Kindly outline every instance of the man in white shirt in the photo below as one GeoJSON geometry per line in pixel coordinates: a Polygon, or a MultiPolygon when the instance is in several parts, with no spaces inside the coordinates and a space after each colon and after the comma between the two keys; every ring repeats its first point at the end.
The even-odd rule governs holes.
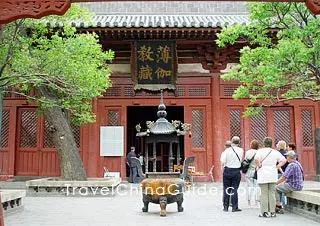
{"type": "Polygon", "coordinates": [[[240,169],[244,151],[242,148],[238,147],[240,143],[240,137],[234,136],[231,141],[232,143],[231,147],[227,148],[222,152],[220,160],[223,168],[223,211],[228,211],[229,204],[231,195],[232,208],[232,212],[237,212],[242,210],[238,208],[238,195],[237,191],[241,180],[241,176],[240,169]]]}

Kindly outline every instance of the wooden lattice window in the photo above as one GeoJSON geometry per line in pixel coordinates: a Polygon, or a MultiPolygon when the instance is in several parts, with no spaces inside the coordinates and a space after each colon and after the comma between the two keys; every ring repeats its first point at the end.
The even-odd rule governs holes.
{"type": "Polygon", "coordinates": [[[112,87],[108,88],[104,96],[108,96],[106,97],[113,96],[121,96],[121,87],[112,87]]]}
{"type": "Polygon", "coordinates": [[[188,91],[190,97],[191,96],[206,96],[206,88],[204,87],[190,87],[188,91]]]}
{"type": "Polygon", "coordinates": [[[309,110],[302,110],[301,114],[302,122],[302,128],[303,146],[305,147],[309,147],[313,146],[314,142],[313,134],[312,129],[312,125],[313,121],[312,116],[312,110],[308,109],[309,110]]]}
{"type": "Polygon", "coordinates": [[[230,126],[229,124],[230,132],[230,138],[234,137],[232,136],[237,136],[241,138],[241,111],[238,109],[230,109],[230,126]]]}
{"type": "Polygon", "coordinates": [[[283,140],[287,143],[290,143],[291,141],[291,134],[290,115],[290,111],[288,110],[278,110],[274,111],[274,141],[276,145],[279,142],[277,141],[283,140]]]}
{"type": "Polygon", "coordinates": [[[204,138],[203,129],[204,131],[203,124],[203,110],[192,110],[192,147],[195,148],[203,148],[204,146],[204,138]]]}
{"type": "Polygon", "coordinates": [[[267,120],[266,113],[267,112],[263,111],[258,114],[260,115],[253,116],[250,118],[251,136],[251,140],[255,139],[256,140],[260,141],[262,143],[264,138],[267,137],[267,120]]]}
{"type": "Polygon", "coordinates": [[[177,89],[177,95],[180,96],[186,96],[185,93],[185,87],[178,86],[177,89]]]}
{"type": "Polygon", "coordinates": [[[75,142],[76,142],[77,148],[81,147],[80,146],[80,126],[75,125],[71,125],[72,130],[75,142]]]}
{"type": "Polygon", "coordinates": [[[235,85],[227,85],[223,86],[223,96],[229,97],[233,97],[232,96],[234,92],[237,88],[239,86],[235,85]]]}
{"type": "Polygon", "coordinates": [[[118,126],[120,123],[120,114],[119,110],[108,110],[108,120],[107,125],[110,126],[118,126]]]}
{"type": "Polygon", "coordinates": [[[12,97],[12,90],[14,90],[10,87],[7,87],[3,90],[4,94],[4,98],[8,98],[12,97]]]}
{"type": "Polygon", "coordinates": [[[23,92],[19,91],[19,92],[15,94],[15,98],[23,99],[27,97],[28,96],[32,96],[33,94],[33,93],[30,89],[29,91],[25,91],[23,92]]]}
{"type": "Polygon", "coordinates": [[[124,88],[124,96],[132,96],[133,94],[133,87],[131,86],[127,86],[125,87],[124,88]]]}
{"type": "Polygon", "coordinates": [[[50,130],[49,126],[50,127],[49,123],[45,120],[44,120],[43,141],[43,147],[46,148],[53,148],[55,147],[53,142],[50,130]]]}
{"type": "Polygon", "coordinates": [[[21,112],[21,116],[20,141],[19,146],[22,147],[36,147],[37,143],[37,119],[38,121],[37,113],[34,111],[36,110],[25,110],[21,112]]]}
{"type": "Polygon", "coordinates": [[[10,112],[6,110],[5,110],[3,111],[2,112],[2,129],[1,133],[2,131],[1,138],[1,147],[4,148],[8,147],[9,130],[9,118],[10,114],[9,114],[10,112]]]}

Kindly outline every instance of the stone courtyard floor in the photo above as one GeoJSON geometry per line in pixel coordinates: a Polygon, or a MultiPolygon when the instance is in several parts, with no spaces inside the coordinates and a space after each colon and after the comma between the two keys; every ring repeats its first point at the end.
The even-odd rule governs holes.
{"type": "MultiPolygon", "coordinates": [[[[154,204],[149,204],[149,212],[144,214],[141,210],[143,205],[142,200],[142,196],[138,190],[138,186],[125,183],[120,186],[125,188],[118,191],[121,192],[113,196],[85,197],[26,197],[24,210],[5,217],[5,225],[8,226],[97,226],[109,226],[118,225],[133,226],[137,225],[142,226],[152,225],[173,226],[197,225],[202,226],[208,225],[227,226],[262,226],[267,225],[278,226],[283,225],[298,226],[318,226],[319,223],[288,212],[275,218],[258,218],[259,209],[247,207],[244,191],[244,184],[240,184],[239,207],[244,211],[240,212],[223,212],[221,198],[221,183],[201,183],[195,185],[193,190],[185,193],[183,206],[185,211],[178,214],[176,203],[167,205],[167,217],[159,217],[159,206],[154,204]]],[[[320,183],[314,182],[309,182],[307,186],[320,189],[320,183]]]]}

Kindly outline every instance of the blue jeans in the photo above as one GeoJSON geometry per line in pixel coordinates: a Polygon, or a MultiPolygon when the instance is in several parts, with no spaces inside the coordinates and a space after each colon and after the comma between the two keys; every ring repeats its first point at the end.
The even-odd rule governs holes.
{"type": "MultiPolygon", "coordinates": [[[[282,206],[286,205],[286,197],[284,193],[283,193],[281,197],[281,201],[280,199],[282,206]]],[[[280,173],[278,173],[278,179],[283,175],[280,173]]]]}

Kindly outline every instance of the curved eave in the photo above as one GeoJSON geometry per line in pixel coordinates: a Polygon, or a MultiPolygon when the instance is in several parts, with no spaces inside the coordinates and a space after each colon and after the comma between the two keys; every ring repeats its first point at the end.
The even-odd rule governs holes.
{"type": "MultiPolygon", "coordinates": [[[[152,28],[216,28],[220,28],[225,27],[230,25],[241,24],[249,24],[249,20],[248,15],[244,14],[245,15],[97,15],[91,17],[91,23],[86,22],[82,21],[73,21],[69,23],[76,28],[152,28]]],[[[64,24],[55,24],[48,22],[48,26],[58,27],[62,27],[64,24]]]]}

